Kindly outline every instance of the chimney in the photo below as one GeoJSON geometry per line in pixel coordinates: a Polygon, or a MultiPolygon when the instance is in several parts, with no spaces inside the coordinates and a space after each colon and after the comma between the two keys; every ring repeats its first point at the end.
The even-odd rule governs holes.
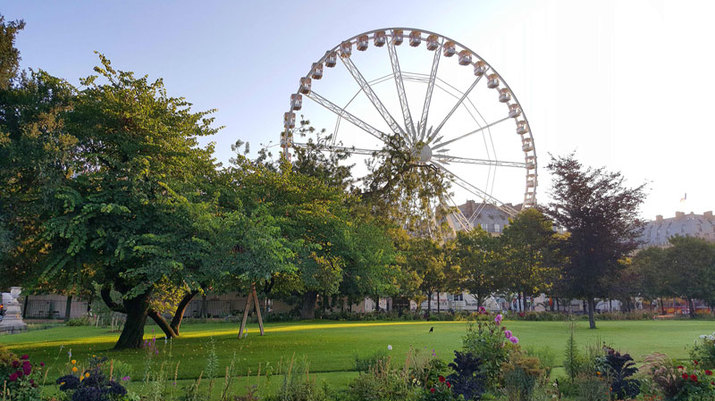
{"type": "Polygon", "coordinates": [[[663,220],[663,216],[661,215],[656,215],[656,220],[654,221],[658,222],[662,222],[663,220]]]}
{"type": "Polygon", "coordinates": [[[711,211],[708,211],[704,212],[704,217],[710,219],[714,218],[713,217],[713,212],[711,211]]]}
{"type": "Polygon", "coordinates": [[[677,211],[675,214],[675,218],[678,219],[682,218],[686,215],[684,214],[686,213],[682,212],[677,211]]]}

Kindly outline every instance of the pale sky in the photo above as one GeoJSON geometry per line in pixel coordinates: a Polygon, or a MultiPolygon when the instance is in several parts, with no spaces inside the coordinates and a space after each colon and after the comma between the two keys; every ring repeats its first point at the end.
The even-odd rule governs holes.
{"type": "MultiPolygon", "coordinates": [[[[511,86],[529,119],[539,160],[538,202],[548,201],[549,174],[545,168],[550,154],[563,155],[573,151],[587,165],[622,171],[631,186],[648,181],[648,197],[641,210],[644,218],[653,219],[657,213],[671,218],[676,211],[701,213],[715,208],[714,159],[715,137],[710,115],[714,103],[709,96],[715,91],[712,43],[715,33],[715,3],[711,1],[641,0],[411,1],[320,2],[316,1],[122,1],[118,2],[2,0],[2,14],[8,19],[23,18],[28,25],[17,39],[24,68],[41,68],[74,84],[97,64],[94,49],[107,55],[116,67],[163,79],[171,95],[186,97],[199,110],[217,108],[217,124],[227,126],[213,138],[219,160],[227,161],[231,145],[236,139],[248,140],[256,149],[259,143],[277,142],[282,128],[282,117],[300,78],[323,53],[351,36],[373,29],[401,26],[434,31],[463,43],[490,63],[511,86]]],[[[521,179],[513,185],[524,187],[521,179]]]]}

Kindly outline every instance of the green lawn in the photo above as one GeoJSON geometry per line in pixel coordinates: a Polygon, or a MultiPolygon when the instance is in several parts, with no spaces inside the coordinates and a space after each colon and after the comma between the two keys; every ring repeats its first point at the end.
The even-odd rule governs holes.
{"type": "MultiPolygon", "coordinates": [[[[310,363],[310,370],[337,387],[343,387],[354,375],[355,355],[368,356],[391,345],[395,361],[402,361],[411,347],[421,352],[433,353],[446,360],[451,359],[453,350],[460,348],[466,322],[337,322],[313,321],[308,322],[273,323],[266,325],[266,336],[260,337],[256,326],[250,326],[248,338],[237,340],[237,324],[225,323],[185,324],[181,337],[171,344],[157,339],[159,354],[152,357],[154,370],[163,363],[172,378],[175,367],[179,361],[178,377],[183,384],[196,377],[206,368],[208,346],[213,337],[219,360],[219,377],[223,375],[235,352],[237,367],[243,376],[250,371],[254,376],[260,365],[262,372],[276,368],[281,361],[305,357],[310,363]]],[[[67,370],[68,352],[81,363],[93,355],[102,355],[132,364],[136,379],[143,375],[147,358],[145,350],[115,351],[111,349],[119,334],[106,329],[90,327],[57,327],[12,335],[0,336],[0,342],[19,354],[28,353],[34,361],[45,361],[51,370],[48,377],[53,379],[67,370]]],[[[600,321],[597,330],[589,330],[584,322],[576,322],[576,339],[579,347],[604,342],[631,354],[637,360],[654,351],[663,352],[678,360],[687,358],[687,346],[692,345],[698,335],[715,332],[715,323],[711,321],[600,321]]],[[[560,365],[569,330],[568,322],[540,322],[506,321],[505,324],[520,340],[523,347],[550,348],[560,365]]],[[[149,325],[147,338],[152,338],[152,329],[149,325]]]]}

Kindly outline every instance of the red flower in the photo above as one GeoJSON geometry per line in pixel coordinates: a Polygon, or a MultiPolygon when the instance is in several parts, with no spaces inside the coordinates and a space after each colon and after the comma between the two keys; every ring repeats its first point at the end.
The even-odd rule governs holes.
{"type": "Polygon", "coordinates": [[[436,391],[435,388],[431,388],[430,391],[432,393],[434,393],[436,391]]]}
{"type": "Polygon", "coordinates": [[[693,361],[694,365],[698,365],[698,361],[696,360],[693,361]]]}
{"type": "Polygon", "coordinates": [[[439,382],[444,383],[446,379],[445,378],[444,376],[439,376],[438,378],[439,382]]]}
{"type": "Polygon", "coordinates": [[[705,370],[705,374],[709,376],[710,376],[714,373],[710,370],[705,370]]]}
{"type": "Polygon", "coordinates": [[[8,381],[12,382],[16,381],[18,378],[18,377],[17,373],[12,373],[9,377],[8,381]]]}
{"type": "Polygon", "coordinates": [[[451,383],[450,382],[446,382],[446,384],[447,388],[451,388],[451,383]]]}
{"type": "Polygon", "coordinates": [[[687,373],[683,373],[682,376],[682,378],[687,380],[689,376],[688,375],[687,373]]]}
{"type": "Polygon", "coordinates": [[[685,368],[681,365],[680,365],[676,367],[678,368],[676,369],[681,370],[685,368]]]}
{"type": "Polygon", "coordinates": [[[697,382],[697,376],[693,374],[693,375],[690,376],[690,379],[695,382],[697,382]]]}

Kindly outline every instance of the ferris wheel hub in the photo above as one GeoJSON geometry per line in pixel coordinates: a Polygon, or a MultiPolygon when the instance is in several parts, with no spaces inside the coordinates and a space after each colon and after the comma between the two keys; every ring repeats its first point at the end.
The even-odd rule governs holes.
{"type": "Polygon", "coordinates": [[[419,151],[420,162],[425,163],[429,162],[432,158],[432,150],[430,146],[426,144],[424,144],[419,151]]]}

